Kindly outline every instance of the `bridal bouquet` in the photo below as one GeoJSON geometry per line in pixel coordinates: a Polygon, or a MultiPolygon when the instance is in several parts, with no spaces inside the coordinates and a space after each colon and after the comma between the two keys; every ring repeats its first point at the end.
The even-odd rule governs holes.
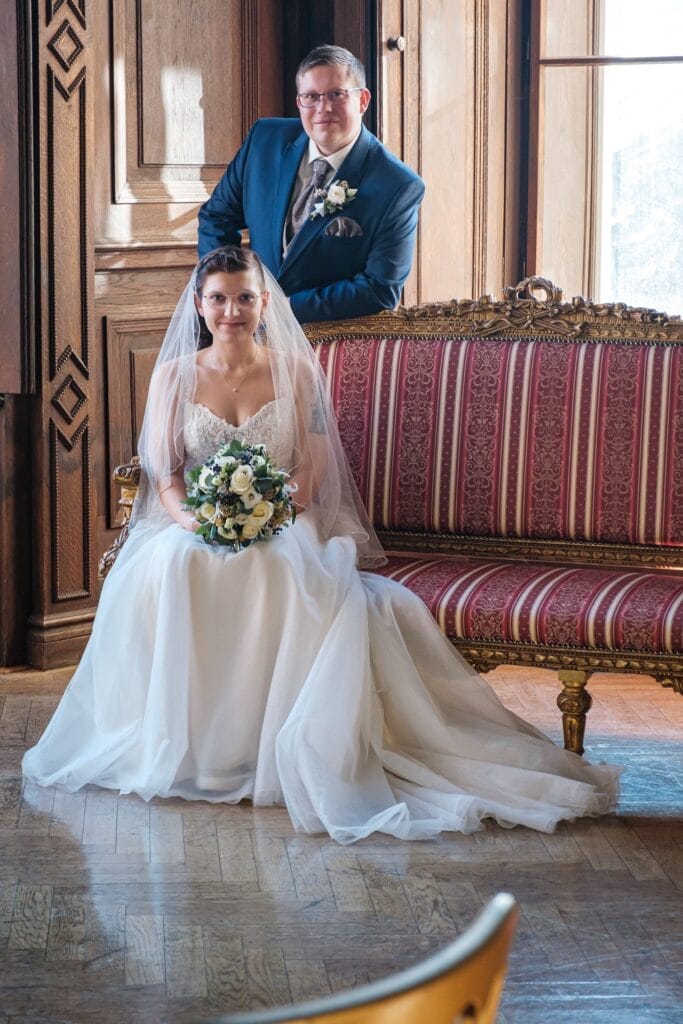
{"type": "Polygon", "coordinates": [[[250,445],[234,438],[230,443],[220,447],[206,463],[191,470],[187,475],[187,496],[184,507],[193,511],[200,526],[196,532],[208,543],[228,545],[237,551],[257,540],[269,539],[296,518],[296,513],[291,497],[294,487],[286,482],[290,476],[285,470],[275,468],[264,446],[260,444],[250,445]]]}

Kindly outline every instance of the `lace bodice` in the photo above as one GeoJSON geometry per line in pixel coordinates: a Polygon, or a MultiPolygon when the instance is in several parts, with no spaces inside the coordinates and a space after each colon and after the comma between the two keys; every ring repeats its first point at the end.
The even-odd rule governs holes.
{"type": "Polygon", "coordinates": [[[292,417],[284,412],[284,399],[276,398],[263,406],[240,426],[236,427],[200,403],[187,403],[185,407],[184,428],[185,463],[188,469],[205,462],[222,445],[236,438],[251,444],[263,443],[277,468],[291,468],[294,443],[294,431],[292,417]]]}

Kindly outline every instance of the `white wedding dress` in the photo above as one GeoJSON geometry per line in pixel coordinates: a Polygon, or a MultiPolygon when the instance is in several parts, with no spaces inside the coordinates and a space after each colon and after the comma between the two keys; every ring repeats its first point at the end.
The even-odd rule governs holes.
{"type": "MultiPolygon", "coordinates": [[[[420,600],[399,584],[356,568],[356,549],[352,538],[319,539],[315,522],[305,513],[270,541],[254,544],[238,553],[209,545],[175,523],[155,532],[133,529],[105,585],[90,642],[50,724],[38,744],[24,756],[23,773],[42,785],[60,784],[72,791],[90,783],[150,798],[156,795],[229,802],[250,798],[256,805],[285,804],[297,831],[327,833],[346,844],[378,830],[403,839],[425,839],[445,829],[471,833],[486,818],[552,832],[559,820],[604,813],[616,805],[619,768],[589,765],[504,708],[491,689],[451,647],[420,600]]],[[[234,436],[265,444],[278,465],[291,465],[293,439],[276,414],[277,399],[237,429],[198,403],[186,405],[184,436],[187,466],[197,465],[234,436]]]]}

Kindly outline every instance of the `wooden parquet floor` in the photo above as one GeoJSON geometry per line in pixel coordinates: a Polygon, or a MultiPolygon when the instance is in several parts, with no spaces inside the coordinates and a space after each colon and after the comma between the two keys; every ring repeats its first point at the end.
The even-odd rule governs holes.
{"type": "MultiPolygon", "coordinates": [[[[604,676],[592,680],[588,757],[627,765],[618,815],[563,825],[554,836],[492,825],[474,836],[446,835],[429,842],[405,843],[383,836],[343,848],[324,837],[297,837],[284,810],[136,799],[93,788],[73,795],[21,785],[21,752],[41,734],[69,674],[0,674],[0,1024],[36,1022],[194,1022],[218,1012],[283,1003],[361,984],[413,963],[461,932],[495,891],[512,891],[523,908],[499,1020],[508,1024],[683,1023],[683,698],[644,678],[604,676]]],[[[550,672],[502,669],[488,677],[506,704],[559,739],[555,680],[550,672]]]]}

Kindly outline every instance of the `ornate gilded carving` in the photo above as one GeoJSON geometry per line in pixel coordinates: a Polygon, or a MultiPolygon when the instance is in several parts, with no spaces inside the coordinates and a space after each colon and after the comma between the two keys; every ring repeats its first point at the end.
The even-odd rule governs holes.
{"type": "Polygon", "coordinates": [[[565,748],[580,754],[584,753],[583,741],[585,729],[586,714],[592,705],[592,698],[584,688],[590,673],[584,670],[566,669],[559,669],[558,674],[559,681],[563,684],[563,690],[557,699],[557,704],[562,713],[565,748]]]}
{"type": "Polygon", "coordinates": [[[413,336],[438,337],[445,332],[486,337],[495,334],[571,337],[581,342],[595,339],[646,344],[661,342],[683,343],[683,323],[680,318],[648,309],[608,303],[597,304],[578,295],[568,302],[562,302],[562,291],[546,278],[528,277],[512,288],[506,288],[503,300],[494,300],[491,296],[406,307],[340,323],[306,324],[306,333],[313,344],[341,338],[401,336],[408,328],[413,336]],[[542,290],[547,298],[538,301],[532,294],[533,290],[542,290]]]}
{"type": "Polygon", "coordinates": [[[509,538],[383,530],[378,534],[386,551],[463,555],[530,561],[551,561],[597,565],[638,566],[645,568],[683,568],[683,548],[648,545],[611,544],[591,542],[514,538],[509,538]]]}
{"type": "Polygon", "coordinates": [[[123,524],[120,532],[113,544],[103,553],[98,564],[98,579],[103,580],[110,570],[121,548],[127,537],[132,508],[139,484],[141,470],[140,459],[137,455],[132,457],[129,463],[116,467],[112,474],[114,482],[121,487],[121,496],[118,503],[122,510],[122,516],[123,524]]]}
{"type": "Polygon", "coordinates": [[[98,580],[104,580],[112,567],[128,535],[128,521],[125,521],[118,536],[112,545],[105,550],[98,563],[98,580]]]}
{"type": "Polygon", "coordinates": [[[583,648],[565,647],[526,643],[463,640],[457,639],[452,641],[454,645],[467,660],[481,664],[487,670],[503,665],[525,665],[549,668],[557,671],[561,669],[586,670],[607,672],[650,674],[665,686],[671,686],[680,693],[680,681],[683,676],[683,657],[679,655],[636,651],[622,652],[583,648]]]}

